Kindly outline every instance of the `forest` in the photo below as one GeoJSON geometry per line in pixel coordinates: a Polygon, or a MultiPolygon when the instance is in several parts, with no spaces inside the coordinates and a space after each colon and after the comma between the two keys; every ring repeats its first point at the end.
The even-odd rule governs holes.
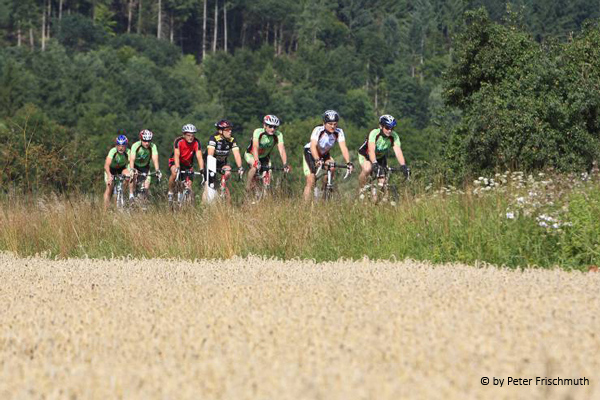
{"type": "Polygon", "coordinates": [[[254,0],[0,0],[0,190],[19,188],[27,190],[85,191],[102,187],[102,162],[119,128],[126,129],[132,141],[143,128],[154,131],[164,170],[173,140],[186,122],[198,125],[200,142],[205,143],[216,121],[224,117],[233,121],[235,135],[244,147],[265,113],[276,114],[280,119],[292,165],[301,165],[301,149],[325,109],[339,110],[353,155],[382,112],[394,115],[399,121],[398,130],[407,162],[424,177],[459,181],[479,174],[510,170],[532,171],[553,168],[563,171],[589,170],[600,154],[600,28],[600,3],[587,1],[525,0],[504,2],[480,0],[254,0]]]}

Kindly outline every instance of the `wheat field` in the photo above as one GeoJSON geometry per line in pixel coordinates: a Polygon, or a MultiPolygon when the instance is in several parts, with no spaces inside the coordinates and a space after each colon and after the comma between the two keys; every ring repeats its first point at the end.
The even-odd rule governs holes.
{"type": "Polygon", "coordinates": [[[551,270],[516,270],[407,262],[340,261],[329,263],[234,258],[226,261],[110,260],[18,258],[6,253],[0,255],[0,399],[419,399],[423,398],[464,399],[474,398],[571,399],[600,398],[600,274],[551,270]],[[589,378],[589,386],[535,386],[535,377],[589,378]],[[481,377],[533,378],[533,386],[482,386],[481,377]]]}

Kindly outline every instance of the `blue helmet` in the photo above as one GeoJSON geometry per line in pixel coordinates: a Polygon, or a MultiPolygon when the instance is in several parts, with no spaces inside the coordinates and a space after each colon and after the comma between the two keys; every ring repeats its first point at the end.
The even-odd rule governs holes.
{"type": "Polygon", "coordinates": [[[126,136],[124,135],[119,135],[116,139],[116,144],[119,145],[126,145],[128,144],[128,140],[126,136]]]}
{"type": "Polygon", "coordinates": [[[393,116],[389,115],[382,115],[379,119],[379,124],[389,129],[393,129],[397,124],[396,120],[393,116]]]}

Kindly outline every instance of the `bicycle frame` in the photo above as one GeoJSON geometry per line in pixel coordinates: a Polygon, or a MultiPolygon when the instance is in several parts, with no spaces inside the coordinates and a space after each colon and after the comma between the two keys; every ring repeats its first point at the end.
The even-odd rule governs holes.
{"type": "MultiPolygon", "coordinates": [[[[351,171],[347,164],[337,164],[333,161],[325,164],[323,166],[319,167],[315,174],[316,180],[317,182],[322,177],[326,176],[326,180],[324,180],[322,185],[323,196],[322,194],[324,200],[330,200],[333,194],[334,190],[333,176],[336,168],[347,169],[346,173],[343,178],[344,180],[350,175],[351,171]],[[318,173],[324,169],[328,172],[321,175],[318,173]]],[[[321,194],[319,192],[318,185],[316,182],[315,187],[315,199],[321,197],[321,194]]]]}
{"type": "MultiPolygon", "coordinates": [[[[192,188],[193,178],[194,175],[203,176],[203,174],[199,172],[195,172],[191,170],[181,170],[177,175],[175,182],[176,193],[177,197],[176,199],[179,210],[180,209],[193,204],[194,193],[192,188]]],[[[171,208],[174,208],[173,204],[171,208]]]]}
{"type": "Polygon", "coordinates": [[[375,204],[381,200],[384,202],[390,201],[390,204],[395,205],[395,202],[398,200],[399,196],[397,189],[395,185],[390,185],[390,178],[393,172],[402,172],[402,168],[386,167],[380,167],[377,176],[371,176],[369,184],[365,185],[365,189],[370,192],[371,198],[375,204]],[[391,193],[392,198],[391,201],[389,197],[391,193]]]}
{"type": "Polygon", "coordinates": [[[125,205],[124,197],[123,192],[123,183],[130,178],[126,175],[122,174],[118,174],[113,177],[113,193],[115,196],[116,205],[117,209],[124,209],[125,205]]]}
{"type": "Polygon", "coordinates": [[[285,168],[281,167],[274,167],[269,165],[261,166],[260,171],[257,171],[253,178],[254,182],[254,190],[258,199],[262,198],[269,194],[271,189],[271,171],[285,171],[285,168]]]}

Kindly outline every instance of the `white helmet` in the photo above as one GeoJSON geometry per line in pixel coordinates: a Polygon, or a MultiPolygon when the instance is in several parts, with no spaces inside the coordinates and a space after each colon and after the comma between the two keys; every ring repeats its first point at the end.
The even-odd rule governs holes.
{"type": "Polygon", "coordinates": [[[271,125],[277,127],[280,125],[280,121],[277,116],[273,115],[266,115],[263,120],[264,124],[269,125],[271,125]]]}
{"type": "Polygon", "coordinates": [[[144,129],[139,132],[139,136],[142,141],[152,141],[153,137],[153,132],[147,129],[144,129]]]}
{"type": "Polygon", "coordinates": [[[182,127],[182,133],[194,133],[194,135],[197,131],[197,128],[192,124],[187,124],[182,127]]]}

